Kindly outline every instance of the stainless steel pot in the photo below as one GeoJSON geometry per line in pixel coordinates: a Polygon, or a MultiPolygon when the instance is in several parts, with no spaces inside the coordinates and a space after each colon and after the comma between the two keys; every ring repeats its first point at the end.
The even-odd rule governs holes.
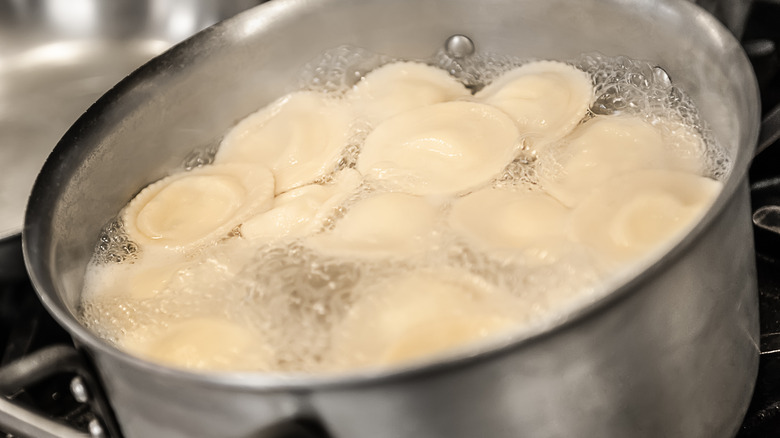
{"type": "Polygon", "coordinates": [[[759,113],[756,83],[750,65],[736,40],[717,21],[690,2],[669,0],[425,0],[276,0],[210,28],[147,64],[100,99],[66,134],[47,161],[35,185],[26,216],[24,246],[29,271],[45,305],[93,361],[124,435],[131,437],[269,436],[274,425],[297,419],[316,421],[337,438],[444,437],[726,437],[734,435],[750,399],[758,364],[758,321],[756,283],[746,172],[758,135],[759,113]],[[607,286],[598,297],[558,318],[522,330],[512,342],[454,356],[448,360],[393,369],[334,376],[288,376],[249,374],[193,374],[145,362],[108,346],[75,320],[84,272],[99,231],[137,190],[181,165],[192,149],[212,144],[239,119],[293,87],[290,74],[327,49],[348,44],[397,57],[427,58],[455,33],[469,35],[481,50],[526,57],[573,58],[586,51],[654,61],[691,95],[734,164],[723,191],[702,222],[671,251],[630,278],[607,286]]]}
{"type": "Polygon", "coordinates": [[[744,32],[747,19],[753,0],[691,0],[715,16],[738,38],[742,36],[744,32]]]}

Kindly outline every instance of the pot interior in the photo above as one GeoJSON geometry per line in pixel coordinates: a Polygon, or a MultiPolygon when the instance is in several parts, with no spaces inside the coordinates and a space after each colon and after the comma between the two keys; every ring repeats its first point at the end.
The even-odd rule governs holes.
{"type": "Polygon", "coordinates": [[[757,91],[752,70],[740,46],[717,21],[690,2],[669,0],[652,1],[632,0],[581,1],[577,0],[395,1],[275,0],[217,25],[170,50],[128,77],[91,107],[63,137],[38,178],[28,208],[24,230],[26,261],[38,290],[49,309],[79,340],[95,345],[102,344],[75,320],[83,278],[100,231],[141,188],[179,168],[196,151],[215,146],[230,127],[247,115],[297,86],[294,73],[326,50],[347,44],[391,57],[427,60],[455,33],[470,36],[479,52],[492,52],[524,58],[573,59],[586,52],[651,61],[667,71],[673,82],[689,94],[733,163],[724,191],[708,215],[716,214],[744,176],[757,135],[758,114],[757,91]]]}

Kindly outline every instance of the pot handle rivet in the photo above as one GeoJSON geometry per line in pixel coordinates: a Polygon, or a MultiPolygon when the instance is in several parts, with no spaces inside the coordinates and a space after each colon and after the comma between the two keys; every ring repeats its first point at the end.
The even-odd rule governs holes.
{"type": "Polygon", "coordinates": [[[75,400],[80,403],[85,403],[89,401],[89,395],[86,386],[81,377],[77,376],[71,380],[70,385],[70,390],[75,400]]]}
{"type": "Polygon", "coordinates": [[[101,424],[99,420],[94,417],[88,424],[88,428],[90,436],[94,438],[104,438],[106,437],[104,429],[101,424]]]}
{"type": "Polygon", "coordinates": [[[657,84],[661,84],[668,88],[672,86],[672,81],[667,71],[658,65],[653,68],[653,79],[657,84]]]}
{"type": "Polygon", "coordinates": [[[456,34],[449,37],[445,42],[445,50],[448,56],[455,59],[460,59],[472,55],[475,51],[475,46],[472,40],[467,36],[459,34],[456,34]]]}

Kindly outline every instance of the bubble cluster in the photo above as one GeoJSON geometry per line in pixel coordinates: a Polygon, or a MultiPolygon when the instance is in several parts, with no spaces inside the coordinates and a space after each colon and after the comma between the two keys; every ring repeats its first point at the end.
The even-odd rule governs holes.
{"type": "Polygon", "coordinates": [[[194,150],[186,156],[183,162],[183,166],[184,170],[189,171],[199,167],[202,167],[213,163],[218,149],[218,145],[211,145],[204,148],[194,150]]]}
{"type": "Polygon", "coordinates": [[[98,239],[98,243],[92,260],[97,264],[132,262],[138,257],[140,251],[138,245],[134,242],[130,240],[124,230],[121,219],[115,219],[108,224],[102,231],[98,239]]]}
{"type": "MultiPolygon", "coordinates": [[[[713,137],[711,131],[700,117],[693,101],[681,90],[675,86],[667,72],[661,67],[647,62],[635,60],[625,57],[609,57],[593,54],[580,56],[573,64],[590,74],[593,80],[596,99],[590,109],[594,115],[613,115],[626,114],[640,117],[660,129],[668,140],[675,138],[675,129],[691,129],[703,138],[705,150],[699,151],[697,158],[704,162],[703,175],[721,180],[726,176],[730,167],[730,162],[726,153],[713,137]]],[[[669,145],[685,154],[690,153],[670,140],[669,145]]]]}
{"type": "Polygon", "coordinates": [[[393,59],[362,49],[349,46],[341,46],[334,49],[329,50],[305,65],[298,77],[298,85],[300,89],[329,93],[337,95],[345,93],[351,87],[361,79],[369,72],[393,59]]]}

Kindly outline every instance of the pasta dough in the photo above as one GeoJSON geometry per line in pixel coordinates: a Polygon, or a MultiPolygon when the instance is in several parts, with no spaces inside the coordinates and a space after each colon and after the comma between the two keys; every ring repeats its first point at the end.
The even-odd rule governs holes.
{"type": "Polygon", "coordinates": [[[560,139],[573,129],[585,115],[594,97],[593,87],[589,76],[584,72],[570,65],[554,61],[540,61],[528,63],[506,73],[474,95],[477,100],[494,106],[506,112],[518,125],[521,134],[537,146],[560,139]]]}
{"type": "Polygon", "coordinates": [[[269,209],[272,204],[274,185],[273,177],[269,171],[261,166],[231,164],[204,167],[170,176],[152,184],[141,191],[128,205],[122,215],[126,230],[132,240],[143,245],[158,246],[173,249],[186,249],[210,243],[226,234],[248,216],[269,209]]]}
{"type": "Polygon", "coordinates": [[[334,360],[350,362],[348,366],[389,364],[443,352],[480,339],[492,337],[515,326],[520,311],[518,304],[512,296],[453,272],[417,272],[396,277],[365,291],[361,299],[354,305],[334,336],[334,360]]]}
{"type": "Polygon", "coordinates": [[[571,237],[596,249],[605,255],[617,260],[625,260],[637,258],[671,241],[693,225],[711,204],[722,188],[722,183],[711,179],[683,172],[664,170],[645,170],[619,176],[599,187],[574,210],[571,225],[571,237]]]}
{"type": "Polygon", "coordinates": [[[675,157],[666,145],[660,132],[642,120],[634,117],[608,116],[599,116],[587,122],[576,130],[560,147],[554,148],[541,155],[539,159],[539,179],[544,189],[567,206],[573,207],[592,190],[612,178],[626,173],[644,169],[666,169],[675,167],[675,157]]]}
{"type": "Polygon", "coordinates": [[[435,208],[422,197],[401,193],[384,193],[362,200],[351,206],[346,215],[337,222],[335,228],[329,233],[312,237],[309,242],[324,252],[349,253],[360,255],[385,255],[414,253],[426,249],[430,244],[437,213],[435,208]]]}
{"type": "Polygon", "coordinates": [[[416,62],[397,62],[385,65],[371,72],[353,87],[348,96],[354,103],[359,113],[370,121],[376,123],[403,112],[428,105],[449,101],[470,96],[470,92],[466,89],[464,85],[440,69],[416,62]]]}
{"type": "Polygon", "coordinates": [[[551,197],[542,193],[517,192],[495,189],[485,189],[470,194],[455,201],[449,218],[450,226],[456,231],[484,245],[500,248],[521,248],[537,242],[551,238],[558,238],[564,235],[565,224],[568,217],[568,209],[551,197]]]}
{"type": "Polygon", "coordinates": [[[395,185],[401,190],[420,195],[457,193],[484,183],[501,171],[513,158],[516,151],[518,131],[511,119],[500,111],[490,106],[471,102],[446,102],[432,105],[403,113],[386,121],[377,127],[366,139],[356,167],[363,175],[395,185]]]}
{"type": "Polygon", "coordinates": [[[285,96],[267,107],[249,116],[237,124],[223,139],[214,163],[254,163],[271,168],[276,182],[275,194],[279,194],[296,187],[310,183],[334,170],[343,150],[347,146],[351,133],[352,115],[348,107],[341,102],[318,93],[310,92],[297,92],[285,96]]]}
{"type": "Polygon", "coordinates": [[[357,188],[362,179],[358,172],[352,169],[346,169],[338,174],[334,182],[329,185],[313,184],[293,189],[275,197],[272,208],[244,222],[241,227],[242,236],[250,240],[267,239],[276,239],[284,237],[298,237],[315,231],[319,228],[330,213],[353,191],[357,188]]]}
{"type": "Polygon", "coordinates": [[[196,370],[249,370],[261,368],[267,364],[269,354],[257,346],[262,345],[257,335],[245,328],[220,318],[212,317],[200,317],[178,322],[167,328],[154,327],[149,329],[154,333],[139,332],[123,341],[123,346],[136,354],[167,365],[196,370]]]}

